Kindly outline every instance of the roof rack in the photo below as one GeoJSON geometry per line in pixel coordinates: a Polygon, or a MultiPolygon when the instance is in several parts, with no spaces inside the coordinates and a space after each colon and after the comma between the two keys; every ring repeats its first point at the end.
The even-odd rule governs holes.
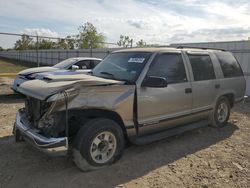
{"type": "Polygon", "coordinates": [[[160,45],[158,46],[154,46],[157,47],[162,48],[166,47],[170,47],[173,48],[173,46],[169,45],[160,45]]]}
{"type": "Polygon", "coordinates": [[[187,48],[196,49],[209,50],[214,50],[227,51],[224,49],[215,48],[201,47],[187,46],[183,46],[179,45],[181,46],[176,46],[177,49],[182,49],[187,48]]]}

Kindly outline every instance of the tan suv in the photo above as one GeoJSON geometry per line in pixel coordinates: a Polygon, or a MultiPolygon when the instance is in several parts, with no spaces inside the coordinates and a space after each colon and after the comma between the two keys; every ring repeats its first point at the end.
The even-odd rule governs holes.
{"type": "Polygon", "coordinates": [[[222,50],[208,49],[180,48],[153,48],[129,49],[113,52],[102,61],[93,71],[91,75],[52,75],[45,77],[41,80],[34,80],[25,82],[18,87],[18,91],[26,96],[25,108],[18,110],[14,131],[16,141],[27,140],[42,151],[52,154],[65,155],[72,145],[75,164],[83,171],[99,168],[111,164],[120,157],[124,149],[125,142],[130,142],[136,144],[145,144],[205,125],[209,123],[215,126],[220,127],[226,124],[230,114],[230,110],[236,102],[240,101],[244,98],[246,83],[239,64],[231,53],[222,50]]]}

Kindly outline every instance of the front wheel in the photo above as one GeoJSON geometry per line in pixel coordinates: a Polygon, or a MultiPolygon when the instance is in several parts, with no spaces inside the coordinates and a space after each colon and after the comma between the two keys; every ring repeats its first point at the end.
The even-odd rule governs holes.
{"type": "Polygon", "coordinates": [[[213,112],[213,113],[210,118],[211,125],[215,127],[222,127],[226,125],[228,121],[230,115],[230,111],[231,107],[229,101],[227,97],[220,97],[217,102],[216,106],[213,112]]]}
{"type": "Polygon", "coordinates": [[[122,130],[118,124],[113,121],[108,119],[98,118],[99,119],[94,119],[87,122],[79,131],[74,141],[74,145],[73,154],[75,164],[83,171],[88,171],[100,168],[111,164],[115,162],[122,154],[124,146],[124,138],[122,130]]]}

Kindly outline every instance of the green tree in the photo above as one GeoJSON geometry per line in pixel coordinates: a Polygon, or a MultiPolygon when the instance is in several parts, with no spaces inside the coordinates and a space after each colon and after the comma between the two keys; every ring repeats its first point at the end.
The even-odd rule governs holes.
{"type": "Polygon", "coordinates": [[[59,49],[69,49],[66,39],[59,39],[56,45],[56,48],[59,49]]]}
{"type": "Polygon", "coordinates": [[[51,41],[52,40],[43,39],[39,41],[39,49],[74,49],[75,47],[75,39],[70,37],[71,36],[68,36],[64,39],[59,39],[55,42],[51,41]]]}
{"type": "Polygon", "coordinates": [[[139,40],[136,44],[137,47],[146,47],[147,45],[145,41],[144,42],[142,38],[141,40],[139,40]]]}
{"type": "Polygon", "coordinates": [[[0,51],[3,51],[4,50],[0,45],[0,51]]]}
{"type": "Polygon", "coordinates": [[[14,49],[19,50],[26,50],[33,49],[35,48],[35,44],[32,38],[31,38],[27,35],[23,34],[21,37],[21,39],[17,40],[14,46],[14,49]]]}
{"type": "Polygon", "coordinates": [[[91,48],[89,47],[96,48],[100,48],[104,47],[105,37],[103,34],[99,33],[98,32],[96,28],[92,23],[88,22],[86,22],[86,23],[78,28],[79,34],[76,35],[77,47],[80,48],[91,48]]]}
{"type": "Polygon", "coordinates": [[[125,48],[133,46],[132,45],[133,39],[129,39],[131,38],[129,37],[130,36],[120,35],[120,39],[117,43],[117,45],[125,48]]]}
{"type": "Polygon", "coordinates": [[[68,47],[68,49],[75,49],[76,45],[76,41],[75,36],[68,36],[67,35],[66,40],[68,47]]]}
{"type": "Polygon", "coordinates": [[[39,49],[54,49],[55,47],[55,42],[53,42],[50,40],[43,39],[39,41],[39,49]]]}

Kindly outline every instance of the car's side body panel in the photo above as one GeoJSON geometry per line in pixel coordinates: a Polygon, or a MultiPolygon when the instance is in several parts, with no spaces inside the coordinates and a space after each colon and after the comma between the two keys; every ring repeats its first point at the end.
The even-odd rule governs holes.
{"type": "Polygon", "coordinates": [[[146,126],[151,125],[155,127],[155,131],[161,130],[165,128],[167,128],[164,124],[160,124],[156,126],[152,124],[154,124],[169,118],[187,115],[191,112],[192,98],[192,94],[186,94],[185,89],[191,87],[189,82],[185,82],[187,83],[173,84],[169,85],[165,88],[138,88],[137,92],[138,112],[138,123],[142,126],[139,130],[140,134],[144,134],[143,127],[146,126]]]}
{"type": "MultiPolygon", "coordinates": [[[[109,87],[105,86],[96,86],[84,88],[80,89],[79,94],[75,97],[69,101],[68,106],[69,109],[79,109],[77,110],[86,109],[99,109],[113,111],[117,113],[121,118],[125,126],[129,126],[134,125],[133,120],[133,106],[134,100],[135,86],[131,85],[110,85],[109,87]]],[[[61,106],[63,107],[56,109],[59,110],[65,110],[64,106],[61,106]]]]}

